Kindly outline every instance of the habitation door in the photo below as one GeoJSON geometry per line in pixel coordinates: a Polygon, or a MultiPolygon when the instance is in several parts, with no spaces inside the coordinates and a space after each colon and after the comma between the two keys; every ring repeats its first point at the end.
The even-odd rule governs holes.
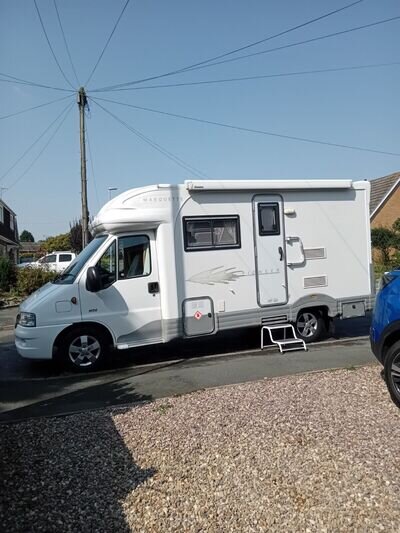
{"type": "Polygon", "coordinates": [[[281,196],[277,195],[256,195],[253,200],[253,208],[257,289],[258,302],[260,306],[266,306],[283,304],[287,302],[286,256],[284,230],[283,207],[283,201],[281,196]]]}

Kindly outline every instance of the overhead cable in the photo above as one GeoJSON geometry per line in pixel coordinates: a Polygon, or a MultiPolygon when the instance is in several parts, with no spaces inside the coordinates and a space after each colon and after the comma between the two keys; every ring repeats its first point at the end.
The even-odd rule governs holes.
{"type": "Polygon", "coordinates": [[[57,102],[59,102],[72,97],[69,95],[61,98],[44,103],[16,112],[6,115],[0,116],[0,120],[2,120],[16,116],[27,112],[47,106],[57,102]]]}
{"type": "Polygon", "coordinates": [[[73,101],[70,105],[69,103],[46,128],[40,135],[23,153],[0,177],[0,181],[2,181],[15,167],[34,147],[52,127],[67,110],[70,106],[71,108],[74,103],[73,101]]]}
{"type": "Polygon", "coordinates": [[[262,39],[252,42],[238,48],[233,49],[229,51],[183,67],[162,74],[149,77],[117,85],[119,86],[123,86],[128,84],[139,83],[177,74],[193,69],[234,54],[282,36],[307,26],[329,17],[363,2],[365,0],[358,0],[339,8],[308,20],[302,23],[285,29],[275,34],[267,36],[262,39]]]}
{"type": "Polygon", "coordinates": [[[139,138],[151,146],[156,150],[161,153],[166,157],[182,168],[188,172],[193,174],[202,179],[208,176],[203,172],[189,164],[185,161],[171,152],[166,149],[159,144],[154,141],[135,128],[128,124],[106,108],[97,102],[93,100],[96,105],[100,107],[103,111],[113,117],[117,121],[139,138]]]}
{"type": "Polygon", "coordinates": [[[50,41],[45,28],[43,20],[41,16],[39,8],[36,0],[33,0],[40,22],[44,35],[49,47],[53,57],[61,73],[65,80],[70,86],[73,90],[75,88],[65,74],[57,58],[50,41]]]}
{"type": "Polygon", "coordinates": [[[122,17],[130,1],[131,0],[126,0],[125,5],[124,5],[120,14],[116,22],[115,23],[110,35],[109,36],[102,51],[89,76],[85,84],[86,87],[91,80],[104,54],[113,36],[122,17]]]}
{"type": "Polygon", "coordinates": [[[93,97],[91,98],[96,104],[98,99],[99,100],[145,111],[158,114],[186,120],[212,125],[229,129],[252,133],[301,142],[329,146],[333,147],[360,151],[400,157],[400,153],[392,152],[387,151],[340,143],[336,143],[314,139],[277,133],[269,131],[261,130],[239,126],[215,121],[207,120],[195,117],[172,113],[150,108],[138,106],[103,98],[93,97]]]}
{"type": "Polygon", "coordinates": [[[66,38],[61,19],[57,5],[56,0],[53,0],[54,6],[56,11],[57,17],[62,35],[65,46],[70,63],[75,79],[77,83],[77,87],[81,86],[80,85],[79,79],[75,68],[66,38]]]}
{"type": "Polygon", "coordinates": [[[358,70],[392,66],[399,66],[400,62],[391,62],[389,63],[385,63],[361,65],[356,65],[344,67],[339,67],[323,69],[316,69],[300,71],[276,73],[270,74],[221,79],[211,80],[203,80],[191,82],[173,83],[169,84],[143,85],[128,87],[106,91],[96,91],[99,92],[112,92],[133,91],[149,89],[170,88],[176,87],[204,85],[224,83],[256,80],[261,79],[285,77],[337,72],[358,70]]]}
{"type": "Polygon", "coordinates": [[[42,149],[22,174],[19,175],[7,188],[8,191],[17,184],[29,171],[43,154],[58,132],[64,123],[70,112],[74,104],[75,103],[71,103],[68,108],[64,116],[57,127],[52,134],[42,149]]]}

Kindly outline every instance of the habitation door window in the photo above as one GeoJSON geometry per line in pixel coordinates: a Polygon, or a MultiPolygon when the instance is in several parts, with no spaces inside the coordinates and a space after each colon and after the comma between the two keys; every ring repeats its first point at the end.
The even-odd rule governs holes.
{"type": "Polygon", "coordinates": [[[259,233],[261,236],[266,235],[280,235],[279,209],[279,204],[275,203],[259,203],[258,206],[259,233]]]}
{"type": "Polygon", "coordinates": [[[206,217],[184,218],[184,229],[185,251],[208,250],[223,248],[240,248],[240,243],[239,216],[219,217],[206,217]]]}
{"type": "Polygon", "coordinates": [[[151,271],[150,240],[146,235],[137,235],[135,236],[128,236],[119,238],[118,245],[118,275],[119,279],[127,279],[149,275],[151,271]]]}

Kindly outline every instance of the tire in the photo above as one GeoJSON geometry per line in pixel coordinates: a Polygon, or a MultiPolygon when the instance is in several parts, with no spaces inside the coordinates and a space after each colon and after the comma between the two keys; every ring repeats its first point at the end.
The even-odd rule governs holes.
{"type": "Polygon", "coordinates": [[[81,326],[73,329],[66,334],[61,340],[59,344],[60,356],[64,364],[71,370],[75,372],[91,372],[100,369],[106,361],[109,350],[109,341],[107,337],[101,330],[91,326],[81,326]]]}
{"type": "Polygon", "coordinates": [[[303,310],[298,314],[295,326],[296,332],[298,337],[308,343],[315,342],[326,336],[326,321],[321,311],[312,309],[310,310],[303,310]]]}
{"type": "Polygon", "coordinates": [[[390,347],[385,358],[384,365],[384,375],[386,384],[392,400],[400,409],[400,341],[398,341],[390,347]]]}

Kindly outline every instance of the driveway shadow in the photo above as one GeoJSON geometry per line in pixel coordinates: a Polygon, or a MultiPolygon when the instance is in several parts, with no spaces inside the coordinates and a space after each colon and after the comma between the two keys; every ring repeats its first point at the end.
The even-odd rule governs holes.
{"type": "Polygon", "coordinates": [[[2,426],[0,440],[0,490],[2,497],[0,508],[0,521],[3,531],[16,532],[56,531],[81,532],[108,531],[129,532],[123,509],[123,502],[130,493],[156,473],[154,468],[140,468],[115,426],[110,414],[102,412],[93,412],[70,417],[34,420],[29,422],[2,426]]]}

